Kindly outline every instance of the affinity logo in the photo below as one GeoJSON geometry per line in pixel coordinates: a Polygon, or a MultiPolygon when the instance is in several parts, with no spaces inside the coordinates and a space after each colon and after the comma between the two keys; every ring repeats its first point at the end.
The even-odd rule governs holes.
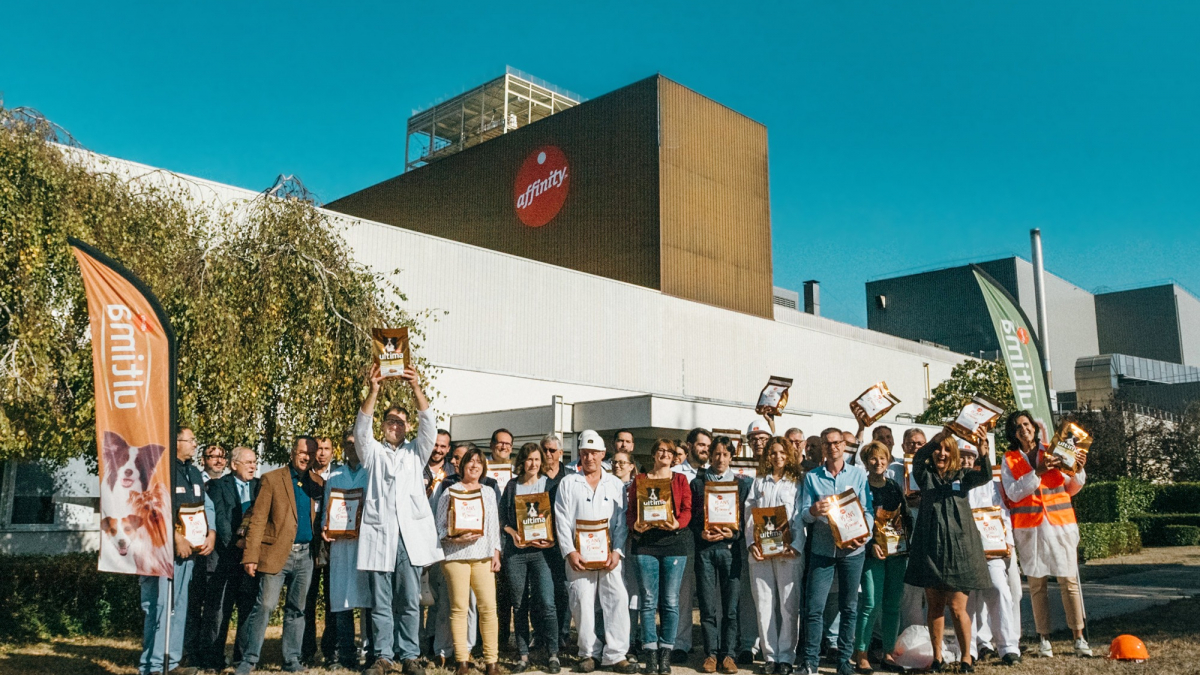
{"type": "Polygon", "coordinates": [[[518,172],[514,187],[514,193],[516,213],[521,222],[531,227],[541,227],[554,218],[561,209],[565,201],[569,186],[569,172],[567,159],[560,149],[554,146],[543,146],[533,151],[523,164],[518,172]]]}

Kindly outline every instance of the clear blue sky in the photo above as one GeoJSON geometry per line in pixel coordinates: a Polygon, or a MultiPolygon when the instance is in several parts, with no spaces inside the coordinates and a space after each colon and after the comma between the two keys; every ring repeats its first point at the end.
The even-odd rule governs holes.
{"type": "Polygon", "coordinates": [[[412,111],[500,74],[506,63],[590,98],[658,72],[768,125],[776,284],[797,289],[806,278],[823,281],[823,313],[839,320],[865,324],[865,280],[889,274],[1028,251],[1028,228],[1043,228],[1048,269],[1087,289],[1128,287],[1171,278],[1200,292],[1200,4],[1156,1],[1008,2],[824,0],[780,3],[605,3],[602,11],[571,2],[489,3],[8,3],[0,21],[0,86],[6,105],[36,107],[96,151],[240,186],[263,190],[280,173],[295,173],[326,202],[397,174],[402,170],[404,123],[412,111]]]}

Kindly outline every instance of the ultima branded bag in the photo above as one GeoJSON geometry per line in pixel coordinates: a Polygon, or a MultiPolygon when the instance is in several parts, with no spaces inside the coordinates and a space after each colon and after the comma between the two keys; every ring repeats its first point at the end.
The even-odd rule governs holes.
{"type": "Polygon", "coordinates": [[[372,332],[374,361],[380,368],[381,375],[386,379],[400,377],[411,362],[408,328],[374,328],[372,332]]]}
{"type": "Polygon", "coordinates": [[[553,542],[554,538],[549,494],[545,492],[515,496],[515,502],[517,529],[522,540],[527,544],[537,541],[553,542]]]}
{"type": "Polygon", "coordinates": [[[768,558],[784,554],[791,540],[786,510],[783,505],[773,507],[753,508],[751,516],[754,527],[754,536],[763,557],[768,558]]]}
{"type": "Polygon", "coordinates": [[[638,522],[657,528],[670,530],[677,529],[677,522],[674,512],[673,498],[671,490],[671,479],[653,479],[641,474],[636,479],[637,510],[638,522]]]}

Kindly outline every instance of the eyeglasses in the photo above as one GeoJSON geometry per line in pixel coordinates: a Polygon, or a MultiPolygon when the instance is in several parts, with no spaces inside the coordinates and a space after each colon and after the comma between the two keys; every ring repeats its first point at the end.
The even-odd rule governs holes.
{"type": "Polygon", "coordinates": [[[612,463],[613,466],[619,466],[632,465],[632,462],[624,460],[614,460],[612,463]]]}
{"type": "Polygon", "coordinates": [[[204,457],[208,459],[214,459],[225,460],[226,458],[225,454],[215,453],[210,454],[205,454],[204,457]]]}
{"type": "Polygon", "coordinates": [[[393,425],[397,425],[406,424],[406,420],[402,418],[396,417],[389,417],[384,419],[384,424],[393,425]]]}

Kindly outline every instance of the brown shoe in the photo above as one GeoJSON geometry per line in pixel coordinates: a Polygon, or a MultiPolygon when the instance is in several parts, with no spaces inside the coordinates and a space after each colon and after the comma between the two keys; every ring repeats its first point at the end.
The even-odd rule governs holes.
{"type": "Polygon", "coordinates": [[[498,663],[487,663],[484,671],[485,675],[499,675],[498,663]]]}
{"type": "Polygon", "coordinates": [[[714,673],[717,668],[717,659],[715,655],[708,655],[703,662],[700,671],[703,673],[714,673]]]}
{"type": "Polygon", "coordinates": [[[395,665],[391,660],[383,658],[378,658],[364,673],[364,675],[386,675],[392,672],[395,666],[395,665]]]}
{"type": "Polygon", "coordinates": [[[738,673],[738,665],[732,656],[725,656],[721,664],[720,672],[726,675],[732,675],[738,673]]]}
{"type": "Polygon", "coordinates": [[[459,661],[454,675],[469,675],[470,671],[470,661],[459,661]]]}

